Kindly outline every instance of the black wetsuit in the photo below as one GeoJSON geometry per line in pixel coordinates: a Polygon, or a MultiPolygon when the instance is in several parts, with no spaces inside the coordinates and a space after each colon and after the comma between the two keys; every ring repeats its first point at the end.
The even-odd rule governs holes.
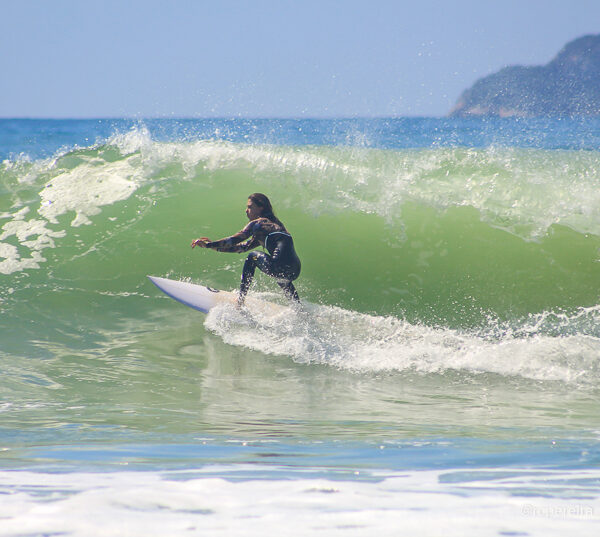
{"type": "Polygon", "coordinates": [[[264,246],[268,253],[254,251],[249,254],[245,262],[241,279],[239,302],[243,303],[253,278],[256,268],[270,276],[276,278],[278,284],[291,300],[300,301],[297,292],[292,282],[299,277],[301,267],[301,263],[295,251],[292,237],[283,226],[278,224],[267,218],[259,218],[252,221],[239,232],[232,236],[221,240],[207,243],[207,247],[223,252],[241,253],[260,246],[264,246]]]}

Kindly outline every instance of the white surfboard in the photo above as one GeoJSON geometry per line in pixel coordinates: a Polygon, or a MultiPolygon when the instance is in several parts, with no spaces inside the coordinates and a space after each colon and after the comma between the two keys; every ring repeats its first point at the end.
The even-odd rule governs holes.
{"type": "MultiPolygon", "coordinates": [[[[207,313],[215,306],[223,304],[228,304],[235,305],[237,301],[237,293],[215,289],[201,285],[159,277],[151,276],[147,276],[159,289],[172,298],[187,306],[202,312],[207,313]]],[[[247,297],[246,304],[251,310],[269,314],[275,314],[283,312],[286,308],[283,306],[250,297],[247,297]]]]}

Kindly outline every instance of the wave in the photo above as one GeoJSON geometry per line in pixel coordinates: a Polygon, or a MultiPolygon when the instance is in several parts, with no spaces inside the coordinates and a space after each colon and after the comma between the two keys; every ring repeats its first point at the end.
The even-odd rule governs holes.
{"type": "MultiPolygon", "coordinates": [[[[146,273],[186,278],[222,288],[236,288],[242,258],[189,250],[190,239],[203,235],[216,238],[230,234],[243,226],[246,195],[255,191],[266,191],[294,237],[304,265],[298,288],[312,311],[312,322],[236,329],[223,311],[208,317],[207,326],[230,342],[311,362],[372,371],[439,371],[454,369],[523,376],[538,379],[580,380],[587,375],[597,379],[598,333],[600,222],[600,178],[597,152],[487,147],[483,149],[445,148],[388,150],[352,147],[252,145],[215,140],[156,142],[142,126],[89,147],[66,150],[47,160],[5,160],[0,166],[0,276],[6,283],[0,292],[0,309],[22,315],[21,305],[41,290],[71,289],[76,303],[89,293],[117,302],[124,315],[140,315],[140,306],[127,293],[142,293],[146,273]],[[263,328],[259,344],[250,334],[263,328]]],[[[47,294],[48,308],[65,308],[63,297],[47,294]]],[[[270,291],[272,281],[258,276],[255,292],[270,291]]]]}
{"type": "Polygon", "coordinates": [[[55,211],[85,213],[86,208],[109,204],[127,197],[141,185],[154,180],[202,180],[219,171],[243,171],[248,177],[273,187],[282,182],[285,189],[293,188],[295,197],[313,211],[352,210],[381,216],[391,223],[402,222],[402,205],[412,202],[439,210],[455,207],[472,207],[478,211],[483,221],[531,240],[541,238],[553,224],[561,224],[581,233],[600,234],[598,154],[594,151],[545,150],[495,147],[480,149],[452,148],[387,150],[332,146],[284,146],[239,144],[216,140],[201,140],[193,142],[155,142],[146,128],[140,127],[125,133],[114,134],[107,142],[90,147],[59,152],[54,158],[31,162],[28,158],[4,161],[0,167],[2,194],[17,194],[26,185],[45,186],[40,193],[40,213],[59,198],[66,200],[55,211]],[[124,180],[129,180],[123,196],[107,197],[108,185],[115,187],[124,180]],[[77,189],[66,198],[53,183],[77,189]]]}
{"type": "Polygon", "coordinates": [[[307,304],[303,312],[290,311],[284,314],[272,315],[239,312],[232,307],[220,307],[210,311],[205,324],[208,329],[220,336],[225,342],[265,353],[292,357],[297,363],[320,364],[362,373],[382,373],[389,372],[441,374],[452,372],[475,374],[490,374],[547,381],[558,381],[594,386],[600,376],[600,334],[597,327],[600,320],[600,307],[581,311],[572,316],[561,316],[562,332],[555,323],[548,323],[548,314],[537,316],[515,329],[493,322],[482,331],[476,332],[415,324],[394,317],[363,314],[335,307],[307,304]]]}

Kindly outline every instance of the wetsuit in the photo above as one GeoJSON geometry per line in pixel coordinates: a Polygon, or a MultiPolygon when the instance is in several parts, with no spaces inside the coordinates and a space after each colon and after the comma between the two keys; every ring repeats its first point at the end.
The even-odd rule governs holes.
{"type": "Polygon", "coordinates": [[[227,238],[207,243],[207,247],[222,252],[242,253],[262,245],[269,253],[253,251],[249,254],[244,265],[240,287],[239,304],[243,302],[253,279],[256,267],[266,274],[277,279],[277,282],[289,299],[300,301],[297,292],[292,282],[299,277],[301,267],[301,263],[295,251],[292,237],[284,227],[266,218],[259,218],[250,222],[239,232],[227,238]]]}

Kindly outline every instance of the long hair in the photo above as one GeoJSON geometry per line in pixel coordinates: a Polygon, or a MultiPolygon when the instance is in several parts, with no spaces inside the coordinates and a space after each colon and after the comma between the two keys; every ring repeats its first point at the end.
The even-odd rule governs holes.
{"type": "Polygon", "coordinates": [[[255,204],[261,207],[262,211],[261,216],[270,220],[280,226],[287,231],[284,225],[275,215],[270,201],[268,197],[261,193],[252,193],[248,199],[252,200],[255,204]]]}

